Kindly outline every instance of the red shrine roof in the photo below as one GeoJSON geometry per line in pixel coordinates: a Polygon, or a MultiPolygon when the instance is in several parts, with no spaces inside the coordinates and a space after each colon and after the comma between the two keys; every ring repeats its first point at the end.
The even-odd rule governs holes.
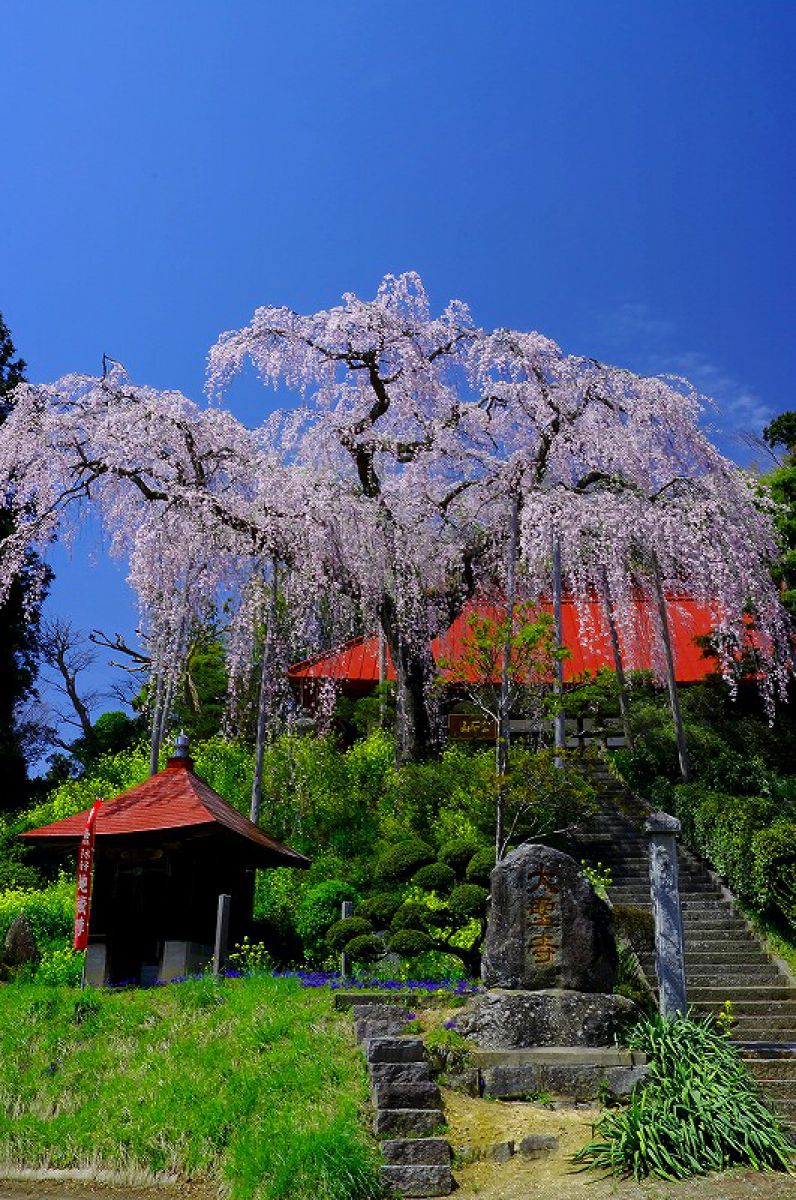
{"type": "MultiPolygon", "coordinates": [[[[272,866],[308,867],[310,862],[306,857],[273,839],[241,814],[193,773],[191,760],[187,757],[172,757],[165,769],[102,804],[97,813],[95,831],[97,839],[145,833],[219,827],[252,844],[258,859],[269,859],[272,866]]],[[[83,836],[89,809],[75,815],[21,834],[23,838],[53,843],[79,841],[83,836]]]]}
{"type": "MultiPolygon", "coordinates": [[[[563,643],[572,656],[563,662],[565,681],[605,667],[614,670],[614,661],[603,606],[596,597],[579,607],[571,598],[563,601],[563,643]]],[[[677,680],[684,683],[701,680],[715,669],[715,663],[704,657],[694,638],[710,633],[716,625],[716,615],[708,606],[684,595],[668,595],[667,600],[677,680]]],[[[336,648],[295,664],[289,668],[289,678],[294,681],[332,679],[353,685],[375,685],[379,679],[379,643],[376,635],[353,638],[336,648]]],[[[640,597],[635,603],[634,636],[630,645],[620,632],[619,637],[625,670],[655,670],[658,658],[655,610],[648,601],[640,597]]],[[[446,633],[431,642],[434,658],[458,659],[468,630],[467,617],[474,611],[499,617],[503,612],[497,605],[474,603],[465,607],[446,633]]],[[[386,653],[386,679],[394,682],[395,671],[387,648],[386,653]]],[[[541,601],[539,608],[552,612],[551,601],[541,601]]]]}

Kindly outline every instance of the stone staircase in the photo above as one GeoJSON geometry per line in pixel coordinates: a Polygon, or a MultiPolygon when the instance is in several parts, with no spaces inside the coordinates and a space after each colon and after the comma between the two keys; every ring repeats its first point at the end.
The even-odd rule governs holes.
{"type": "MultiPolygon", "coordinates": [[[[731,894],[697,857],[679,846],[679,878],[685,942],[686,978],[689,1003],[700,1012],[718,1014],[728,1000],[732,1006],[732,1035],[753,1074],[796,1136],[796,985],[784,966],[771,959],[735,905],[731,894]]],[[[646,809],[606,768],[594,768],[594,778],[603,800],[600,813],[577,831],[574,852],[587,861],[610,868],[613,882],[608,894],[613,905],[628,905],[651,911],[647,841],[643,828],[646,809]]],[[[657,991],[654,954],[648,950],[637,955],[652,991],[657,991]]]]}

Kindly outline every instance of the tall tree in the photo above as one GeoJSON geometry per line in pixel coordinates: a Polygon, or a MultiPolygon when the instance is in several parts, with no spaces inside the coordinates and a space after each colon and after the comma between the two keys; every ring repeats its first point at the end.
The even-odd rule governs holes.
{"type": "MultiPolygon", "coordinates": [[[[20,570],[0,608],[0,781],[0,808],[13,808],[23,805],[27,792],[26,745],[29,733],[23,709],[33,697],[37,672],[39,600],[31,590],[31,575],[40,572],[41,565],[29,551],[19,563],[20,570]]],[[[17,354],[9,329],[0,313],[0,424],[6,421],[13,408],[13,390],[24,380],[26,363],[17,354]]],[[[10,507],[4,504],[0,509],[0,541],[14,531],[14,517],[10,507]]],[[[0,484],[0,501],[5,499],[4,490],[0,484]]]]}
{"type": "Polygon", "coordinates": [[[796,620],[796,411],[787,411],[777,416],[765,429],[762,437],[778,461],[777,468],[765,478],[772,497],[779,506],[775,519],[782,546],[782,558],[775,568],[775,577],[780,585],[783,604],[796,620]]]}

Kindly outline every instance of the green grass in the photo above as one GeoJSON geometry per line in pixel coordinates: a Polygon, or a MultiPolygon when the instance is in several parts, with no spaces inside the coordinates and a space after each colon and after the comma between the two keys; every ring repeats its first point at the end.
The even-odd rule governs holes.
{"type": "Polygon", "coordinates": [[[22,984],[0,988],[0,1167],[91,1168],[137,1175],[143,1172],[223,1182],[233,1200],[303,1200],[362,1200],[379,1194],[376,1153],[366,1129],[367,1086],[363,1060],[352,1039],[350,1016],[333,1011],[328,992],[303,990],[294,981],[262,978],[216,982],[208,979],[144,991],[100,992],[22,984]]]}

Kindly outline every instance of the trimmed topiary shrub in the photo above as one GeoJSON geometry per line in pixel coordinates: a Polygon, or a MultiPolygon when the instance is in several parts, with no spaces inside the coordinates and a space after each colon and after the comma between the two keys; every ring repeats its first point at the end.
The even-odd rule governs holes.
{"type": "Polygon", "coordinates": [[[753,836],[751,849],[753,867],[752,880],[756,902],[759,907],[772,913],[780,912],[792,930],[796,933],[796,822],[787,818],[782,818],[753,836]]]}
{"type": "Polygon", "coordinates": [[[413,838],[394,844],[383,853],[376,866],[376,873],[378,877],[391,881],[407,880],[422,866],[433,861],[434,853],[431,847],[419,839],[413,838]]]}
{"type": "Polygon", "coordinates": [[[486,889],[471,883],[458,885],[451,893],[448,903],[453,916],[461,920],[469,917],[482,916],[486,911],[489,898],[489,893],[486,889]]]}
{"type": "Polygon", "coordinates": [[[428,891],[443,893],[448,893],[456,881],[456,874],[450,867],[440,862],[435,862],[420,868],[412,877],[411,882],[416,886],[428,891]]]}
{"type": "Polygon", "coordinates": [[[484,848],[482,843],[475,837],[464,837],[449,840],[441,848],[438,856],[440,861],[450,867],[460,878],[464,876],[467,866],[475,854],[480,850],[484,848]]]}
{"type": "Polygon", "coordinates": [[[394,915],[392,925],[394,929],[415,928],[424,926],[428,911],[424,905],[417,901],[407,901],[401,905],[394,915]]]}
{"type": "Polygon", "coordinates": [[[431,949],[433,944],[431,938],[423,931],[416,929],[400,929],[393,933],[389,940],[389,946],[392,951],[404,957],[415,958],[431,949]]]}
{"type": "Polygon", "coordinates": [[[402,902],[400,896],[387,893],[381,893],[369,897],[356,907],[355,915],[368,921],[376,928],[385,928],[389,925],[402,902]]]}
{"type": "Polygon", "coordinates": [[[385,942],[379,937],[373,934],[356,937],[345,946],[345,953],[356,963],[368,963],[375,962],[385,954],[385,942]]]}
{"type": "Polygon", "coordinates": [[[343,950],[351,940],[366,935],[370,935],[373,931],[370,923],[365,919],[358,917],[350,917],[337,922],[330,927],[326,934],[326,943],[333,950],[339,952],[343,950]]]}
{"type": "Polygon", "coordinates": [[[466,869],[466,878],[468,882],[482,884],[489,887],[491,872],[495,866],[495,855],[493,849],[484,847],[473,855],[466,869]]]}

